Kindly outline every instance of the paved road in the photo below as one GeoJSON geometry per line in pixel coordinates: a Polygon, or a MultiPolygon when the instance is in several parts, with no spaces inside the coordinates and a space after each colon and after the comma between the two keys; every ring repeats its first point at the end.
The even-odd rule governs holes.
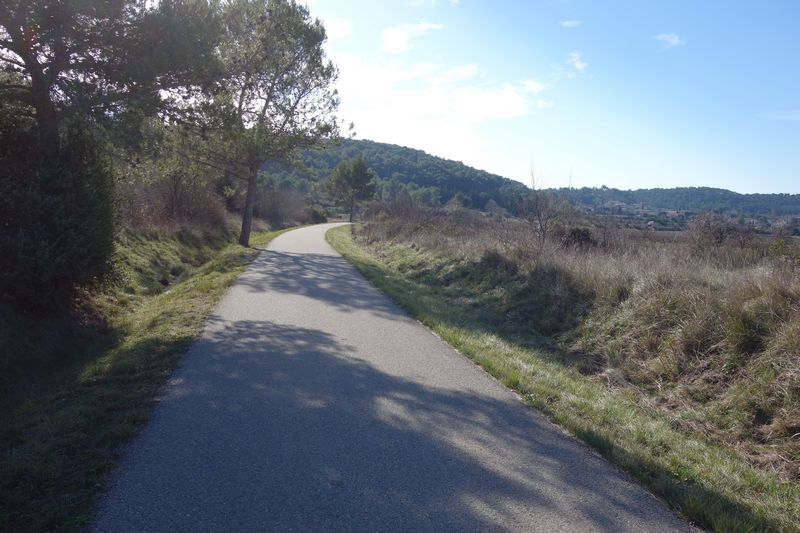
{"type": "Polygon", "coordinates": [[[329,224],[295,230],[276,238],[230,289],[172,379],[146,428],[130,447],[97,511],[94,531],[134,531],[397,530],[660,531],[689,529],[662,503],[519,401],[517,397],[390,302],[324,242],[329,224]]]}

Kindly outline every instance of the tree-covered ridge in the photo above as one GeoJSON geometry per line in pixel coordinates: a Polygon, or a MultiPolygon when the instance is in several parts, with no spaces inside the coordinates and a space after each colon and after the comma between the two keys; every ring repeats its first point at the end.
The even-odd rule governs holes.
{"type": "MultiPolygon", "coordinates": [[[[416,149],[368,140],[344,140],[335,144],[301,152],[295,164],[270,164],[265,168],[270,180],[284,186],[309,191],[325,180],[339,163],[360,155],[378,175],[378,196],[383,199],[391,199],[402,190],[427,204],[440,205],[455,199],[465,206],[485,210],[490,200],[503,207],[514,210],[514,196],[526,190],[526,186],[516,181],[470,167],[461,162],[441,158],[416,149]]],[[[707,187],[682,187],[670,189],[652,189],[622,190],[604,187],[594,188],[553,189],[574,204],[591,208],[627,211],[631,209],[656,210],[674,210],[693,213],[711,210],[734,214],[771,216],[800,215],[800,194],[741,194],[723,189],[707,187]]]]}
{"type": "Polygon", "coordinates": [[[296,187],[306,181],[306,186],[323,181],[340,162],[360,156],[378,176],[377,191],[380,198],[391,199],[403,190],[427,204],[445,204],[454,199],[466,207],[485,209],[490,199],[502,207],[511,207],[514,194],[525,190],[525,186],[518,182],[468,166],[460,162],[433,156],[423,151],[396,145],[365,140],[345,140],[323,148],[307,150],[298,155],[298,164],[293,166],[274,164],[264,167],[270,178],[280,182],[292,182],[296,187]]]}
{"type": "Polygon", "coordinates": [[[711,210],[735,214],[778,216],[800,214],[800,194],[742,194],[724,189],[705,187],[683,187],[668,189],[654,189],[620,190],[606,187],[596,188],[583,187],[578,189],[557,189],[573,203],[594,208],[613,208],[621,204],[653,209],[674,210],[697,212],[711,210]]]}

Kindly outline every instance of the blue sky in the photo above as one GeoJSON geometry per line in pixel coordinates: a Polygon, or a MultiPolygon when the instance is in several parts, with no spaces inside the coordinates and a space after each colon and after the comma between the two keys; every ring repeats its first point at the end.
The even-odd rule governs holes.
{"type": "Polygon", "coordinates": [[[357,137],[405,145],[529,183],[532,168],[538,186],[606,186],[622,188],[713,186],[744,192],[800,192],[800,1],[609,1],[549,0],[535,1],[441,0],[315,0],[307,2],[312,13],[325,23],[329,33],[328,52],[340,68],[341,118],[355,123],[357,137]]]}

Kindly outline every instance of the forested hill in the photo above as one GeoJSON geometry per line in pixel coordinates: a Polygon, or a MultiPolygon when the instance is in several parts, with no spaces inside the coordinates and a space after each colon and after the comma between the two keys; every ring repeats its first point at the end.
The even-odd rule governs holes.
{"type": "MultiPolygon", "coordinates": [[[[412,148],[366,140],[344,140],[334,145],[302,152],[299,156],[299,163],[292,166],[272,164],[264,168],[274,182],[307,189],[324,181],[337,164],[360,154],[379,177],[378,194],[382,199],[391,199],[400,191],[407,192],[417,199],[430,205],[442,205],[456,198],[462,205],[484,210],[491,199],[502,207],[512,208],[514,195],[527,189],[519,182],[467,166],[461,162],[440,158],[412,148]]],[[[574,204],[596,209],[649,210],[675,210],[689,212],[712,210],[735,214],[758,216],[800,215],[800,194],[740,194],[729,190],[706,187],[684,187],[668,189],[622,190],[604,187],[596,188],[584,188],[556,189],[574,204]]]]}
{"type": "Polygon", "coordinates": [[[378,194],[385,199],[390,199],[402,190],[425,203],[433,205],[445,204],[455,198],[464,206],[483,209],[491,199],[502,207],[510,207],[513,195],[525,190],[525,186],[516,181],[470,167],[460,162],[429,155],[423,151],[396,145],[364,140],[345,140],[338,144],[321,149],[308,150],[300,154],[300,168],[272,165],[264,169],[277,181],[302,181],[319,182],[325,179],[335,166],[340,162],[360,154],[379,177],[378,194]]]}
{"type": "Polygon", "coordinates": [[[638,206],[643,208],[700,212],[706,210],[720,211],[734,214],[775,216],[790,215],[800,215],[800,194],[741,194],[724,189],[705,187],[684,187],[668,189],[652,189],[624,190],[603,187],[599,188],[561,189],[557,190],[567,196],[571,202],[588,207],[614,207],[620,204],[628,206],[638,206]]]}

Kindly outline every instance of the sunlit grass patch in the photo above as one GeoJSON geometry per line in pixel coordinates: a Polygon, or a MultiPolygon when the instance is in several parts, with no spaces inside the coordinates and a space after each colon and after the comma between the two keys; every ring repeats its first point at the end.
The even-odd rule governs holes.
{"type": "MultiPolygon", "coordinates": [[[[680,425],[660,411],[641,404],[638,397],[628,389],[607,384],[582,372],[556,344],[538,336],[492,321],[483,304],[495,305],[490,297],[467,301],[438,278],[410,276],[404,266],[413,264],[417,270],[428,268],[441,269],[442,257],[433,258],[402,242],[389,243],[377,241],[375,246],[363,246],[352,239],[350,226],[331,229],[327,235],[329,242],[361,271],[372,283],[445,340],[508,386],[520,393],[526,401],[639,480],[689,520],[703,527],[719,531],[799,530],[800,520],[800,487],[795,483],[783,480],[778,474],[752,466],[730,449],[680,425]]],[[[462,290],[473,288],[474,283],[461,286],[462,290]]]]}

